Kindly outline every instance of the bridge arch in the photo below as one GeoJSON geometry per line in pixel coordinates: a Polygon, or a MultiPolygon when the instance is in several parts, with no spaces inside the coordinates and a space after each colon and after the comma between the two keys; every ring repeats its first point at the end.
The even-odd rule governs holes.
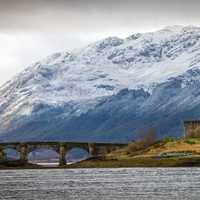
{"type": "Polygon", "coordinates": [[[88,159],[91,155],[90,156],[89,148],[75,147],[77,146],[70,148],[66,151],[65,156],[66,163],[70,163],[77,162],[88,159]]]}
{"type": "Polygon", "coordinates": [[[14,147],[8,147],[10,146],[6,147],[2,149],[1,148],[1,153],[2,159],[9,161],[20,160],[20,152],[18,148],[14,147]]]}
{"type": "Polygon", "coordinates": [[[59,149],[58,145],[40,144],[38,145],[29,145],[28,148],[27,157],[27,161],[33,163],[38,164],[38,163],[42,164],[55,163],[55,164],[59,163],[59,149]]]}

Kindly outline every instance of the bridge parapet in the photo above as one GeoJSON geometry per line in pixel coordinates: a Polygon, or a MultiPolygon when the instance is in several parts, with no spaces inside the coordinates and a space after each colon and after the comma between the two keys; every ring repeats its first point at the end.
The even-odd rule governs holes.
{"type": "Polygon", "coordinates": [[[37,149],[44,148],[51,149],[58,153],[59,157],[59,165],[62,166],[66,164],[66,155],[71,149],[75,148],[79,148],[83,149],[87,151],[90,157],[97,157],[102,156],[116,149],[126,146],[126,144],[120,144],[102,143],[98,143],[78,142],[26,142],[22,143],[0,143],[0,160],[6,160],[6,154],[5,149],[9,148],[14,149],[19,152],[21,162],[26,163],[28,162],[28,154],[33,151],[37,149]]]}

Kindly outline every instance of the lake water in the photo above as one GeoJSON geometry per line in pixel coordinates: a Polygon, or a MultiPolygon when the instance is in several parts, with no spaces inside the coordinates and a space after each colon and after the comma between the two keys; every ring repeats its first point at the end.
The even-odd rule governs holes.
{"type": "Polygon", "coordinates": [[[130,200],[143,200],[147,199],[149,200],[153,199],[157,200],[162,199],[171,200],[175,199],[186,200],[200,200],[200,168],[127,168],[129,169],[122,168],[120,169],[63,169],[41,170],[0,170],[0,199],[5,200],[9,200],[13,199],[24,200],[74,200],[123,200],[121,199],[130,200]]]}

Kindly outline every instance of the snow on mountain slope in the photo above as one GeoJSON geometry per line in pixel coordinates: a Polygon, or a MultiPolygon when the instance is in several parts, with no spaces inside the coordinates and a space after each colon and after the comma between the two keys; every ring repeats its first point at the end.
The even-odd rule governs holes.
{"type": "MultiPolygon", "coordinates": [[[[110,37],[87,46],[87,47],[77,51],[57,53],[29,67],[20,74],[0,88],[0,117],[1,123],[0,128],[0,132],[5,133],[7,129],[15,129],[19,126],[18,122],[18,118],[24,117],[20,122],[20,126],[26,118],[32,117],[48,107],[57,109],[61,107],[64,111],[62,114],[62,118],[80,116],[95,108],[103,99],[111,97],[118,94],[122,89],[134,90],[138,90],[142,89],[151,95],[154,89],[161,84],[168,82],[173,78],[179,77],[191,70],[195,70],[200,68],[200,28],[189,26],[185,27],[179,26],[171,26],[156,32],[137,34],[132,35],[124,39],[114,37],[110,37]]],[[[181,81],[183,89],[189,80],[195,80],[194,74],[184,75],[185,81],[181,81]]]]}

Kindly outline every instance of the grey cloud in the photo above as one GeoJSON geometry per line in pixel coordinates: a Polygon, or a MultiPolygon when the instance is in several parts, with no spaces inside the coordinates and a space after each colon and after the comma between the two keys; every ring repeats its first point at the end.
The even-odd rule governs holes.
{"type": "Polygon", "coordinates": [[[74,32],[81,31],[85,32],[94,31],[111,30],[131,28],[139,26],[148,26],[149,24],[160,25],[168,25],[174,23],[197,23],[200,19],[200,14],[198,10],[200,5],[200,1],[196,0],[139,0],[70,0],[4,0],[0,0],[0,24],[0,31],[13,31],[18,30],[33,31],[39,31],[43,32],[48,31],[65,31],[74,32]]]}
{"type": "Polygon", "coordinates": [[[79,48],[85,45],[108,36],[116,35],[124,37],[136,32],[154,31],[168,25],[178,24],[185,25],[200,25],[200,14],[199,10],[200,4],[200,0],[0,0],[0,52],[1,56],[0,69],[0,85],[7,80],[18,71],[33,62],[37,61],[46,56],[55,52],[65,50],[70,51],[75,48],[79,48]]]}

